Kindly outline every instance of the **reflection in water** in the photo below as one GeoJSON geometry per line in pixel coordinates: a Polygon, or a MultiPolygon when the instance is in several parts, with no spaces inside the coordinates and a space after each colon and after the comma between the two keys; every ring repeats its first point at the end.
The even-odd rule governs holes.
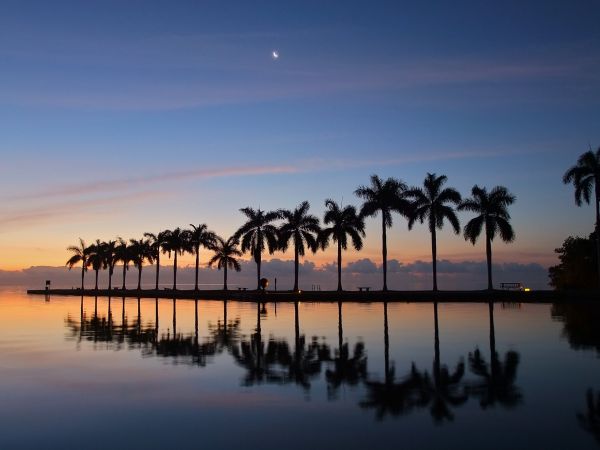
{"type": "Polygon", "coordinates": [[[595,438],[599,445],[600,443],[600,392],[597,392],[594,396],[594,392],[590,387],[586,394],[586,403],[587,409],[585,413],[577,413],[577,418],[582,428],[591,433],[595,438]]]}
{"type": "Polygon", "coordinates": [[[508,351],[505,356],[504,363],[499,359],[495,344],[494,313],[494,305],[490,301],[489,306],[490,334],[490,353],[491,363],[486,362],[479,349],[469,354],[469,363],[471,371],[482,379],[480,382],[471,387],[471,394],[479,398],[481,407],[484,409],[497,404],[507,408],[511,408],[519,404],[522,400],[522,395],[519,388],[515,385],[518,365],[520,358],[518,353],[514,351],[508,351]]]}
{"type": "Polygon", "coordinates": [[[553,319],[558,321],[563,322],[563,334],[567,339],[572,348],[577,350],[594,349],[600,354],[600,328],[598,325],[600,322],[600,305],[593,303],[579,303],[575,304],[563,303],[557,303],[552,306],[551,313],[553,319]]]}

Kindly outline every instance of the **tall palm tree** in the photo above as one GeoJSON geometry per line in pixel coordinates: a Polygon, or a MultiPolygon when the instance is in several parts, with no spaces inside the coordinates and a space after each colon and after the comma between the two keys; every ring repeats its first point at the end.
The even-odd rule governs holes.
{"type": "Polygon", "coordinates": [[[350,236],[352,242],[352,246],[358,251],[362,250],[363,243],[362,238],[365,237],[364,220],[358,215],[355,207],[350,205],[343,208],[334,201],[329,199],[324,202],[327,209],[324,216],[324,224],[332,226],[322,229],[319,237],[320,245],[324,250],[328,245],[330,239],[337,244],[337,249],[338,291],[342,291],[341,275],[342,259],[342,250],[347,250],[348,246],[348,236],[350,236]]]}
{"type": "Polygon", "coordinates": [[[165,253],[164,246],[169,232],[168,230],[162,231],[156,234],[145,232],[143,236],[150,239],[150,245],[153,256],[153,258],[156,262],[156,282],[155,289],[158,290],[159,288],[160,261],[160,256],[161,252],[165,253]]]}
{"type": "Polygon", "coordinates": [[[87,269],[87,258],[86,245],[84,241],[79,237],[79,246],[70,246],[66,249],[74,254],[68,260],[66,263],[70,271],[77,263],[81,262],[81,290],[84,291],[84,279],[85,273],[87,269]]]}
{"type": "Polygon", "coordinates": [[[189,231],[189,237],[192,253],[195,254],[195,290],[198,291],[199,260],[200,247],[203,247],[207,249],[213,248],[216,242],[216,234],[208,229],[206,224],[200,224],[197,226],[190,224],[192,228],[189,231]]]}
{"type": "Polygon", "coordinates": [[[410,217],[411,213],[411,204],[406,198],[407,185],[403,182],[394,178],[389,178],[385,180],[381,180],[377,175],[371,175],[371,186],[360,186],[355,190],[355,195],[364,200],[360,213],[360,217],[374,217],[381,212],[382,220],[382,229],[383,291],[387,291],[387,239],[386,230],[392,226],[392,212],[397,212],[406,217],[410,217]]]}
{"type": "Polygon", "coordinates": [[[224,269],[224,282],[223,289],[227,291],[227,274],[228,268],[232,269],[238,272],[241,271],[241,267],[236,257],[241,256],[242,252],[237,248],[238,242],[234,237],[230,237],[226,242],[222,237],[216,236],[216,241],[213,247],[215,254],[209,261],[208,265],[211,267],[216,264],[218,270],[224,269]]]}
{"type": "MultiPolygon", "coordinates": [[[[580,155],[576,165],[567,170],[563,177],[563,182],[566,184],[572,183],[575,188],[575,201],[577,206],[581,206],[583,200],[589,204],[591,199],[592,184],[594,187],[594,200],[596,215],[595,232],[596,230],[596,242],[597,260],[600,261],[600,239],[597,237],[600,236],[600,146],[595,153],[591,150],[580,155]]],[[[598,273],[600,278],[600,262],[598,265],[598,273]]]]}
{"type": "Polygon", "coordinates": [[[434,173],[428,173],[423,183],[423,187],[414,187],[407,191],[406,195],[413,199],[413,206],[414,210],[408,221],[409,231],[417,220],[422,223],[427,219],[429,228],[431,235],[432,257],[433,283],[433,290],[437,292],[437,246],[436,229],[442,229],[445,218],[450,222],[456,234],[460,233],[460,225],[454,209],[452,205],[459,205],[461,201],[461,194],[453,188],[442,188],[448,178],[444,175],[438,176],[434,173]]]}
{"type": "Polygon", "coordinates": [[[95,290],[98,291],[98,280],[99,270],[103,268],[105,259],[103,253],[103,243],[98,239],[84,250],[87,255],[87,259],[86,262],[87,266],[92,268],[95,272],[95,290]]]}
{"type": "Polygon", "coordinates": [[[307,213],[310,207],[309,202],[304,201],[292,211],[288,210],[280,210],[280,215],[284,219],[284,223],[279,227],[279,246],[282,251],[286,251],[289,245],[290,241],[293,241],[295,270],[294,275],[294,291],[298,292],[299,257],[305,255],[306,247],[308,247],[313,253],[317,250],[319,242],[318,237],[320,232],[319,219],[315,216],[307,213]]]}
{"type": "Polygon", "coordinates": [[[177,270],[177,257],[190,249],[189,243],[188,234],[185,230],[181,230],[179,227],[175,229],[168,231],[168,233],[165,237],[165,241],[163,245],[163,250],[167,252],[170,256],[172,251],[174,255],[173,270],[173,290],[176,290],[177,270]]]}
{"type": "Polygon", "coordinates": [[[458,209],[474,212],[478,215],[469,221],[464,228],[464,234],[465,240],[469,240],[474,246],[485,225],[488,286],[488,290],[493,290],[492,277],[492,254],[491,243],[498,233],[504,242],[512,242],[515,238],[515,234],[510,222],[510,215],[507,207],[515,202],[516,197],[512,194],[504,186],[496,186],[488,193],[487,189],[475,185],[472,189],[472,197],[461,202],[458,209]]]}
{"type": "Polygon", "coordinates": [[[277,211],[266,212],[259,209],[257,210],[247,207],[239,210],[249,219],[234,233],[234,238],[238,240],[241,238],[241,251],[245,253],[249,251],[257,266],[257,291],[260,287],[262,254],[266,247],[271,255],[278,247],[277,237],[278,231],[273,222],[280,218],[280,213],[277,211]]]}
{"type": "Polygon", "coordinates": [[[108,269],[109,273],[108,290],[111,291],[112,287],[112,278],[117,260],[117,255],[116,250],[117,246],[117,242],[112,240],[103,243],[103,247],[104,267],[108,269]]]}
{"type": "Polygon", "coordinates": [[[125,240],[118,236],[117,241],[117,245],[115,249],[115,255],[116,261],[120,261],[123,265],[122,282],[122,290],[126,290],[126,274],[129,268],[129,262],[132,262],[130,248],[125,240]]]}
{"type": "Polygon", "coordinates": [[[136,268],[138,269],[138,284],[137,289],[141,291],[141,279],[143,264],[145,260],[152,264],[153,262],[153,253],[150,241],[149,239],[130,239],[130,244],[129,249],[131,260],[136,268]]]}

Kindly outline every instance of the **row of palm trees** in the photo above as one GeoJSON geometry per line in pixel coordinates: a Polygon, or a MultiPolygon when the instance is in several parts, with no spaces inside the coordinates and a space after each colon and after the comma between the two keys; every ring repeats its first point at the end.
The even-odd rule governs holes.
{"type": "Polygon", "coordinates": [[[141,274],[144,263],[156,264],[156,290],[159,286],[160,254],[173,254],[173,289],[177,289],[177,256],[187,252],[195,255],[195,290],[198,290],[200,249],[215,252],[208,264],[224,270],[224,289],[227,289],[227,269],[241,271],[239,257],[248,252],[257,265],[257,289],[261,288],[261,265],[264,252],[286,251],[292,246],[294,253],[294,291],[298,291],[299,260],[309,250],[314,253],[319,249],[326,249],[331,241],[337,245],[338,292],[342,290],[341,276],[342,254],[350,245],[358,251],[362,249],[366,218],[381,215],[382,231],[382,252],[383,290],[387,291],[387,230],[392,226],[394,213],[407,219],[410,230],[416,222],[427,223],[431,236],[433,283],[433,290],[437,290],[437,232],[448,220],[456,234],[460,233],[460,225],[456,211],[468,211],[476,214],[463,228],[464,239],[475,244],[483,232],[486,242],[488,289],[492,289],[492,242],[497,235],[505,242],[514,241],[515,234],[511,225],[508,208],[516,199],[504,186],[496,186],[489,191],[476,185],[472,188],[471,197],[464,199],[456,189],[444,186],[447,181],[447,176],[428,173],[421,187],[409,187],[401,180],[394,178],[381,179],[378,175],[371,175],[371,185],[358,187],[354,194],[363,201],[360,210],[351,205],[343,206],[330,199],[326,200],[322,227],[318,218],[309,213],[310,204],[306,200],[293,210],[264,211],[247,207],[240,210],[246,217],[246,222],[228,239],[222,238],[207,228],[206,224],[190,225],[190,229],[165,230],[157,234],[145,233],[143,239],[126,241],[121,238],[106,242],[96,241],[88,247],[81,238],[78,246],[67,247],[72,254],[66,264],[70,268],[81,262],[82,291],[86,269],[95,270],[97,290],[99,269],[108,269],[108,290],[112,289],[112,276],[117,262],[123,265],[123,290],[129,263],[138,269],[138,289],[141,289],[141,274]]]}

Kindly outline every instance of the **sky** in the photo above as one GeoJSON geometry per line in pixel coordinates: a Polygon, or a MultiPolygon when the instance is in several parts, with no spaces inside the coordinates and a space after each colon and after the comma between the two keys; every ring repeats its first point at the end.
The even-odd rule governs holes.
{"type": "MultiPolygon", "coordinates": [[[[448,184],[468,196],[473,185],[507,187],[518,199],[510,210],[517,239],[513,244],[494,241],[494,260],[501,264],[535,264],[544,268],[557,262],[554,251],[568,235],[586,235],[593,230],[594,208],[575,206],[572,187],[563,185],[561,177],[583,151],[600,146],[600,4],[596,1],[431,1],[427,2],[373,1],[224,2],[220,1],[2,1],[0,13],[0,270],[10,271],[37,266],[63,266],[68,256],[65,248],[81,239],[140,238],[144,232],[204,223],[226,238],[244,222],[238,208],[289,209],[308,199],[313,213],[322,218],[325,198],[360,206],[353,192],[373,175],[400,178],[410,186],[421,184],[427,172],[448,175],[448,184]]],[[[430,237],[425,225],[408,232],[406,220],[397,216],[388,235],[389,257],[407,265],[430,261],[430,237]]],[[[438,257],[456,264],[479,262],[485,259],[484,242],[472,245],[446,227],[439,236],[438,257]]],[[[380,264],[380,218],[368,219],[364,250],[345,254],[348,264],[364,259],[380,264]]],[[[334,249],[306,257],[319,268],[335,261],[334,249]]],[[[292,255],[278,253],[273,256],[286,261],[292,255]]],[[[180,260],[184,266],[193,262],[189,256],[180,260]]],[[[462,225],[470,216],[460,213],[462,225]]]]}

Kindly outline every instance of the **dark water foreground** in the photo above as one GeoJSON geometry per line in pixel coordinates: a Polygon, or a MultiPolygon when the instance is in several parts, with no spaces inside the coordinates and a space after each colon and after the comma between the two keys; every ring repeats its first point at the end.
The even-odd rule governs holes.
{"type": "Polygon", "coordinates": [[[0,291],[0,448],[103,448],[392,449],[402,448],[531,449],[591,449],[600,447],[600,309],[593,304],[457,303],[340,303],[208,301],[57,296],[28,296],[20,289],[0,291]]]}

